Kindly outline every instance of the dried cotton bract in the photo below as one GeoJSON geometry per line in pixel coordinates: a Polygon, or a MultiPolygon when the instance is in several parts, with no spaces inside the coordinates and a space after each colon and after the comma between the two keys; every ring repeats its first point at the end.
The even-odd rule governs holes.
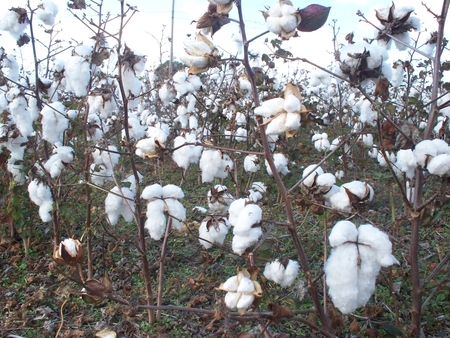
{"type": "Polygon", "coordinates": [[[262,297],[262,290],[260,284],[253,279],[247,269],[243,269],[238,271],[237,275],[229,278],[226,282],[221,284],[217,289],[222,291],[226,291],[228,293],[225,296],[225,303],[228,308],[233,309],[237,308],[239,314],[243,315],[248,308],[252,305],[256,297],[262,297]]]}
{"type": "Polygon", "coordinates": [[[354,311],[359,307],[365,306],[375,289],[376,278],[381,268],[390,266],[394,264],[400,264],[392,254],[392,245],[387,235],[381,231],[369,224],[362,225],[357,229],[353,223],[348,221],[339,221],[333,228],[329,237],[330,244],[332,248],[331,254],[325,264],[326,282],[328,286],[330,295],[335,306],[344,314],[350,313],[354,311]]]}

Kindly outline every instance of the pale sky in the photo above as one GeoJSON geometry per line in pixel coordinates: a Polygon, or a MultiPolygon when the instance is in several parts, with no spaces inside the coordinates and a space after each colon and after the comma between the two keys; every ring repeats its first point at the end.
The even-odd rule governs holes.
{"type": "MultiPolygon", "coordinates": [[[[360,9],[367,17],[374,18],[374,6],[384,5],[391,6],[391,0],[379,0],[377,4],[367,0],[322,0],[317,2],[324,6],[332,6],[328,21],[320,30],[310,33],[301,33],[299,37],[286,42],[283,48],[288,49],[296,56],[310,59],[322,66],[327,66],[334,57],[330,54],[333,50],[331,25],[333,19],[337,21],[336,25],[340,30],[338,42],[345,43],[344,36],[353,31],[355,35],[354,41],[360,41],[364,37],[374,37],[374,29],[367,24],[361,23],[356,13],[360,9]]],[[[170,34],[172,1],[168,0],[135,1],[131,0],[126,3],[136,6],[139,10],[126,28],[124,35],[125,41],[129,47],[138,52],[147,56],[149,67],[157,63],[159,56],[159,47],[154,37],[160,40],[163,25],[166,26],[162,40],[164,42],[163,51],[168,59],[169,44],[167,39],[170,34]]],[[[187,34],[191,34],[191,39],[196,32],[195,25],[192,21],[197,19],[207,10],[208,0],[175,0],[175,24],[174,53],[175,57],[184,51],[182,41],[188,39],[187,34]]],[[[53,0],[59,7],[59,13],[57,19],[61,21],[62,32],[59,37],[68,42],[71,38],[90,45],[92,33],[75,19],[66,9],[67,0],[53,0]]],[[[275,0],[242,0],[247,32],[247,37],[251,38],[267,30],[266,25],[260,11],[273,4],[275,0]]],[[[231,53],[235,52],[231,36],[239,33],[237,24],[232,22],[221,29],[214,37],[214,43],[218,46],[231,53]]],[[[436,30],[437,26],[431,14],[426,11],[421,4],[421,0],[396,1],[398,7],[402,2],[414,6],[416,12],[424,24],[423,29],[427,27],[431,30],[436,30]]],[[[120,5],[118,0],[104,0],[105,7],[104,12],[109,11],[113,14],[120,12],[120,5]]],[[[269,34],[264,36],[250,46],[261,53],[270,53],[262,43],[266,37],[273,39],[275,35],[269,34]]],[[[7,53],[14,46],[14,42],[7,32],[1,32],[0,45],[8,46],[7,53]]],[[[440,13],[442,0],[437,0],[427,1],[436,13],[440,13]]],[[[6,1],[0,1],[0,19],[6,10],[11,7],[11,3],[6,1]]],[[[301,8],[305,7],[310,3],[302,1],[293,1],[295,7],[301,8]]],[[[26,0],[15,1],[14,6],[25,6],[26,0]]],[[[230,18],[237,18],[237,11],[235,7],[230,13],[230,18]]],[[[23,54],[27,53],[32,49],[30,44],[23,47],[23,54]]],[[[96,19],[92,11],[85,10],[88,18],[96,19]]],[[[38,0],[31,0],[31,4],[37,5],[38,0]]],[[[82,11],[73,11],[81,16],[82,11]]],[[[446,27],[450,28],[450,22],[446,27]]]]}

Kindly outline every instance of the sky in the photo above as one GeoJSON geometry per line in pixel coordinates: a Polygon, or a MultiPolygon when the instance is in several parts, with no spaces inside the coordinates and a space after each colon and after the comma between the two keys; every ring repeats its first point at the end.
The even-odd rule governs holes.
{"type": "MultiPolygon", "coordinates": [[[[322,6],[332,6],[327,23],[317,31],[309,33],[300,33],[300,37],[289,40],[282,46],[289,50],[296,56],[309,59],[324,67],[330,64],[333,58],[333,34],[332,23],[336,19],[336,27],[339,31],[337,42],[345,44],[344,38],[347,33],[354,32],[354,41],[360,41],[365,37],[370,38],[374,36],[374,30],[370,25],[361,22],[356,13],[359,10],[376,23],[373,8],[382,5],[390,7],[392,0],[380,0],[376,3],[368,0],[316,0],[322,6]]],[[[168,0],[155,1],[155,0],[146,1],[128,0],[129,5],[136,6],[138,10],[125,29],[124,40],[130,48],[147,57],[147,68],[159,64],[160,54],[160,44],[163,54],[163,60],[168,60],[170,45],[168,39],[171,29],[172,1],[168,0]]],[[[192,21],[197,19],[207,10],[208,0],[175,0],[174,51],[175,58],[183,52],[183,41],[194,37],[196,32],[195,25],[192,21]]],[[[62,29],[58,37],[67,42],[93,44],[90,38],[93,34],[72,15],[66,8],[67,0],[53,0],[59,7],[58,21],[62,22],[56,27],[62,29]]],[[[248,39],[267,30],[261,11],[273,4],[275,0],[242,0],[243,11],[248,39]]],[[[236,23],[231,23],[223,27],[214,37],[213,41],[226,56],[237,52],[232,36],[240,33],[236,23]]],[[[431,14],[427,12],[421,4],[422,0],[410,0],[406,1],[395,1],[398,7],[402,2],[414,6],[415,11],[423,22],[422,29],[437,30],[436,22],[431,14]]],[[[263,43],[266,36],[270,40],[277,36],[271,34],[267,34],[250,45],[251,50],[261,53],[271,52],[263,43]]],[[[110,12],[113,16],[120,12],[120,5],[118,0],[104,0],[104,7],[103,12],[110,12]]],[[[10,53],[16,42],[5,32],[0,32],[0,46],[6,46],[10,53]]],[[[436,14],[441,12],[442,0],[427,1],[436,14]]],[[[0,19],[11,6],[9,1],[0,1],[0,19]]],[[[303,8],[312,3],[302,1],[293,1],[294,7],[303,8]]],[[[22,54],[26,54],[31,51],[31,44],[22,47],[22,54]]],[[[97,20],[93,11],[86,10],[87,18],[97,20]]],[[[25,0],[19,0],[14,3],[14,7],[27,5],[25,0]]],[[[235,7],[230,13],[230,18],[237,19],[237,11],[235,7]]],[[[40,0],[30,0],[32,6],[38,4],[40,0]]],[[[43,40],[47,39],[47,34],[38,33],[43,40]]],[[[81,11],[74,11],[80,16],[81,11]]],[[[449,31],[450,23],[445,31],[449,31]]],[[[395,60],[398,55],[393,53],[395,60]]]]}

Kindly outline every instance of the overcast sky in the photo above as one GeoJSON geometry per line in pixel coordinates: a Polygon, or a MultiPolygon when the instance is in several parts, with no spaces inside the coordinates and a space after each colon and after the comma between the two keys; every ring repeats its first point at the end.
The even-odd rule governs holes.
{"type": "MultiPolygon", "coordinates": [[[[345,43],[344,37],[347,33],[354,32],[355,36],[354,41],[360,41],[364,37],[374,37],[374,29],[370,26],[361,22],[356,13],[360,9],[367,17],[374,18],[374,6],[382,5],[391,6],[391,0],[381,0],[376,3],[368,0],[322,0],[317,2],[324,6],[332,6],[327,24],[320,30],[310,33],[301,33],[299,37],[291,40],[285,44],[285,49],[291,49],[295,56],[311,59],[323,66],[327,66],[333,58],[331,54],[333,50],[331,20],[337,20],[336,25],[340,30],[338,42],[345,43]]],[[[147,56],[149,67],[158,62],[159,52],[158,40],[162,39],[164,56],[168,57],[169,44],[167,39],[170,34],[172,0],[133,1],[129,0],[129,4],[137,7],[139,11],[131,20],[130,24],[126,27],[124,39],[129,47],[147,56]],[[162,29],[165,24],[164,36],[162,36],[162,29]]],[[[208,0],[175,0],[175,58],[183,49],[182,40],[188,39],[187,35],[195,36],[195,25],[192,21],[197,19],[207,10],[208,0]]],[[[93,42],[89,39],[93,34],[88,29],[77,21],[66,9],[67,0],[53,0],[59,7],[59,12],[57,20],[61,21],[62,32],[59,37],[68,42],[71,38],[89,45],[93,42]]],[[[242,0],[248,37],[256,36],[267,29],[260,11],[273,4],[275,0],[242,0]]],[[[214,37],[214,43],[231,54],[235,52],[231,36],[239,33],[237,25],[232,22],[221,29],[214,37]]],[[[395,1],[398,7],[402,2],[414,6],[417,14],[424,23],[422,29],[436,30],[437,26],[431,14],[427,12],[421,4],[421,0],[411,0],[407,1],[395,1]]],[[[105,12],[110,11],[112,15],[120,12],[120,5],[118,0],[104,0],[105,12]]],[[[14,42],[6,32],[1,32],[0,45],[8,46],[7,51],[14,46],[14,42]]],[[[251,45],[253,49],[262,53],[270,52],[262,43],[266,35],[251,45]]],[[[426,1],[436,13],[440,13],[442,0],[438,0],[426,1]]],[[[0,1],[0,17],[12,6],[10,1],[0,1]]],[[[310,3],[301,1],[293,1],[295,7],[304,8],[310,3]]],[[[26,0],[17,0],[13,6],[25,6],[26,0]]],[[[235,7],[230,14],[230,18],[237,18],[237,11],[235,7]]],[[[87,17],[95,19],[93,11],[86,10],[87,17]]],[[[24,53],[31,50],[31,45],[24,47],[24,53]]],[[[36,5],[40,1],[31,0],[32,5],[36,5]]],[[[268,34],[267,38],[272,39],[274,35],[268,34]]],[[[74,11],[80,15],[81,11],[74,11]]]]}

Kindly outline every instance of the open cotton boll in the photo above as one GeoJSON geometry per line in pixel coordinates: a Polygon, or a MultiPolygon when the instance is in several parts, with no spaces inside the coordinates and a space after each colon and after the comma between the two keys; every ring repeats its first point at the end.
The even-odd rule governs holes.
{"type": "Polygon", "coordinates": [[[166,105],[172,102],[176,98],[177,94],[172,84],[165,83],[159,90],[158,93],[159,97],[164,104],[166,105]]]}
{"type": "Polygon", "coordinates": [[[178,166],[186,170],[190,164],[198,162],[202,153],[203,147],[201,146],[191,145],[179,147],[186,143],[197,143],[196,134],[186,134],[185,137],[181,136],[177,136],[174,141],[174,148],[178,148],[173,152],[172,159],[176,162],[178,166]]]}
{"type": "Polygon", "coordinates": [[[171,218],[172,226],[178,230],[182,230],[181,229],[183,225],[183,222],[186,218],[186,210],[184,206],[178,200],[170,198],[166,198],[168,199],[164,199],[165,205],[166,203],[167,211],[168,213],[171,218]]]}
{"type": "Polygon", "coordinates": [[[450,174],[450,155],[446,154],[441,154],[434,157],[428,162],[427,169],[430,174],[441,176],[439,177],[445,176],[450,174]]]}
{"type": "Polygon", "coordinates": [[[48,106],[47,105],[41,110],[42,120],[41,119],[42,127],[42,137],[49,142],[53,144],[60,142],[62,143],[63,141],[64,132],[68,127],[69,122],[65,115],[65,109],[64,105],[60,102],[54,102],[48,106]]]}
{"type": "Polygon", "coordinates": [[[259,159],[257,155],[247,155],[244,160],[244,169],[246,172],[250,172],[254,173],[260,170],[260,168],[259,159]]]}
{"type": "Polygon", "coordinates": [[[87,86],[88,88],[91,73],[90,66],[89,62],[85,58],[78,55],[75,55],[68,58],[65,63],[64,74],[66,82],[66,89],[74,92],[75,96],[82,97],[87,95],[87,86]]]}
{"type": "MultiPolygon", "coordinates": [[[[128,117],[129,135],[131,139],[140,140],[146,135],[146,131],[144,126],[142,126],[139,117],[132,113],[129,113],[128,117]]],[[[124,129],[122,132],[122,138],[125,139],[126,135],[124,129]]]]}
{"type": "Polygon", "coordinates": [[[255,228],[254,225],[260,224],[262,217],[262,209],[258,205],[254,204],[248,204],[241,210],[234,226],[233,233],[236,235],[241,235],[245,236],[248,232],[255,228]]]}
{"type": "Polygon", "coordinates": [[[326,279],[326,283],[328,287],[328,292],[333,302],[334,306],[338,308],[343,314],[352,313],[358,306],[357,296],[358,298],[357,277],[358,253],[356,245],[352,244],[342,244],[332,249],[329,257],[325,263],[324,268],[326,279]]]}
{"type": "Polygon", "coordinates": [[[263,116],[264,117],[269,118],[274,115],[284,110],[284,99],[282,98],[276,98],[268,100],[267,100],[263,102],[261,106],[255,108],[254,111],[255,115],[263,116]]]}
{"type": "Polygon", "coordinates": [[[417,162],[422,168],[426,168],[426,165],[432,157],[436,156],[437,154],[436,144],[434,143],[430,140],[423,140],[416,145],[413,152],[416,158],[417,162]]]}
{"type": "Polygon", "coordinates": [[[332,208],[343,211],[347,212],[351,212],[352,208],[350,200],[346,192],[341,190],[331,196],[329,201],[332,208]]]}
{"type": "Polygon", "coordinates": [[[49,26],[53,26],[55,21],[55,18],[58,13],[58,8],[56,4],[50,0],[42,0],[39,5],[36,11],[37,16],[45,25],[49,26]]]}
{"type": "Polygon", "coordinates": [[[23,35],[26,28],[29,22],[25,19],[23,23],[20,19],[19,21],[20,15],[13,10],[9,9],[5,13],[3,17],[0,21],[0,30],[7,31],[15,40],[19,40],[20,36],[23,35]]]}
{"type": "Polygon", "coordinates": [[[184,198],[184,193],[182,189],[180,187],[173,184],[167,184],[169,185],[165,185],[162,189],[162,198],[171,198],[180,199],[184,198]]]}
{"type": "Polygon", "coordinates": [[[239,216],[239,215],[246,205],[247,201],[247,200],[243,198],[239,198],[241,199],[234,200],[230,205],[228,209],[229,217],[229,221],[230,225],[235,226],[237,220],[239,216]]]}
{"type": "MultiPolygon", "coordinates": [[[[275,153],[274,155],[273,153],[273,158],[275,166],[276,171],[281,174],[285,175],[289,173],[290,171],[287,166],[288,164],[288,160],[284,155],[284,154],[279,153],[275,153]]],[[[271,177],[273,174],[268,161],[265,159],[266,170],[271,177]]]]}
{"type": "Polygon", "coordinates": [[[232,244],[232,248],[233,252],[239,255],[242,255],[247,249],[248,248],[257,243],[262,234],[262,230],[261,227],[255,227],[257,228],[252,228],[243,235],[234,235],[233,237],[232,244]]]}
{"type": "Polygon", "coordinates": [[[285,267],[278,259],[265,265],[264,276],[268,279],[273,281],[282,286],[282,287],[291,286],[295,280],[298,274],[299,266],[298,262],[289,259],[285,267]]]}
{"type": "Polygon", "coordinates": [[[294,131],[298,130],[301,126],[301,115],[298,113],[288,112],[287,114],[286,112],[285,129],[288,131],[294,131]]]}
{"type": "Polygon", "coordinates": [[[145,227],[149,232],[152,239],[156,240],[160,240],[164,235],[166,227],[166,217],[164,213],[165,205],[164,201],[157,198],[156,200],[149,202],[147,206],[147,211],[146,213],[147,219],[145,223],[145,227]]]}
{"type": "Polygon", "coordinates": [[[320,133],[322,134],[317,134],[313,135],[312,140],[314,143],[315,148],[319,151],[319,152],[328,150],[330,147],[330,143],[328,139],[328,135],[325,133],[320,133]]]}
{"type": "Polygon", "coordinates": [[[319,186],[328,187],[332,187],[336,182],[336,178],[333,174],[329,173],[324,173],[316,177],[316,185],[319,186]]]}
{"type": "MultiPolygon", "coordinates": [[[[291,32],[291,31],[295,30],[298,24],[297,17],[293,15],[289,14],[285,15],[284,15],[279,19],[279,23],[283,30],[287,32],[291,32]]],[[[286,6],[285,4],[283,7],[286,6]]],[[[294,8],[291,6],[290,6],[290,7],[294,8]]]]}
{"type": "Polygon", "coordinates": [[[414,177],[415,173],[415,168],[417,164],[417,161],[412,149],[402,149],[397,152],[396,159],[397,160],[395,164],[396,167],[403,172],[406,173],[406,177],[410,178],[411,179],[414,177]]]}
{"type": "Polygon", "coordinates": [[[346,242],[356,242],[358,235],[358,231],[356,227],[352,222],[348,221],[338,221],[334,226],[329,236],[329,242],[332,247],[336,247],[346,242]]]}
{"type": "Polygon", "coordinates": [[[369,257],[376,260],[381,266],[386,267],[390,266],[394,264],[399,264],[398,260],[392,255],[392,244],[387,234],[376,228],[370,224],[364,224],[358,227],[358,242],[369,246],[373,249],[375,253],[369,257]]]}
{"type": "Polygon", "coordinates": [[[373,135],[371,134],[363,134],[361,138],[363,143],[367,146],[372,147],[373,145],[373,135]]]}
{"type": "Polygon", "coordinates": [[[435,147],[436,149],[436,153],[437,155],[442,154],[449,154],[450,156],[450,147],[448,143],[442,139],[433,139],[431,141],[435,147]]]}
{"type": "MultiPolygon", "coordinates": [[[[387,166],[386,160],[382,153],[382,150],[380,150],[379,152],[378,150],[377,159],[378,163],[382,166],[387,166]]],[[[385,154],[388,160],[393,164],[396,162],[396,154],[392,152],[385,151],[385,154]]]]}
{"type": "Polygon", "coordinates": [[[283,113],[274,118],[270,121],[266,128],[266,133],[267,135],[278,134],[284,133],[286,130],[286,115],[287,114],[283,113]]]}
{"type": "Polygon", "coordinates": [[[135,208],[133,198],[134,200],[134,195],[130,189],[125,187],[120,188],[115,186],[107,196],[105,200],[105,211],[111,224],[116,225],[120,216],[122,216],[128,222],[132,221],[135,208]]]}
{"type": "Polygon", "coordinates": [[[74,153],[73,148],[66,146],[59,146],[53,150],[53,155],[49,159],[49,160],[44,163],[44,167],[50,174],[53,179],[60,176],[61,172],[68,164],[72,162],[74,158],[72,153],[74,153]]]}
{"type": "Polygon", "coordinates": [[[11,116],[17,127],[22,135],[26,137],[31,135],[34,131],[33,126],[34,119],[33,119],[27,106],[28,106],[27,102],[24,96],[20,95],[15,98],[9,105],[9,109],[11,114],[11,116]]]}
{"type": "Polygon", "coordinates": [[[149,200],[155,198],[161,198],[163,193],[163,189],[161,185],[157,184],[155,184],[145,187],[141,194],[141,198],[149,200]]]}
{"type": "Polygon", "coordinates": [[[28,190],[30,198],[32,202],[39,206],[39,216],[43,222],[49,222],[53,219],[51,213],[53,210],[53,200],[51,191],[49,187],[42,182],[37,181],[39,180],[33,179],[28,186],[28,190]]]}
{"type": "Polygon", "coordinates": [[[392,73],[391,77],[390,82],[393,87],[398,87],[403,83],[404,73],[405,75],[403,64],[403,62],[399,61],[397,62],[395,62],[392,68],[392,73]]]}
{"type": "Polygon", "coordinates": [[[324,174],[324,173],[323,169],[315,164],[312,164],[307,167],[303,170],[302,179],[304,179],[302,183],[305,187],[311,188],[315,183],[317,176],[324,174]]]}
{"type": "Polygon", "coordinates": [[[241,142],[245,142],[247,139],[247,130],[245,128],[239,127],[236,131],[234,136],[236,141],[241,142]]]}
{"type": "Polygon", "coordinates": [[[266,18],[266,21],[269,31],[277,35],[281,33],[282,29],[281,23],[280,20],[281,19],[280,17],[270,16],[266,18]]]}
{"type": "Polygon", "coordinates": [[[283,107],[286,112],[297,112],[301,110],[301,103],[299,99],[294,95],[290,94],[285,98],[283,107]]]}
{"type": "Polygon", "coordinates": [[[199,241],[202,246],[206,249],[212,248],[212,243],[224,244],[223,243],[229,230],[229,223],[227,219],[223,217],[217,218],[213,218],[208,217],[203,220],[199,228],[199,241]],[[212,224],[210,223],[212,218],[214,223],[212,224]],[[202,238],[208,241],[210,242],[203,241],[202,238]]]}
{"type": "Polygon", "coordinates": [[[373,199],[373,188],[367,183],[360,181],[356,180],[344,184],[341,186],[341,190],[345,188],[348,191],[357,196],[360,200],[366,199],[370,201],[373,199]]]}
{"type": "Polygon", "coordinates": [[[372,105],[370,101],[366,100],[364,100],[360,107],[360,113],[359,120],[363,123],[370,124],[368,125],[375,126],[377,118],[377,113],[373,110],[372,109],[372,105]]]}

